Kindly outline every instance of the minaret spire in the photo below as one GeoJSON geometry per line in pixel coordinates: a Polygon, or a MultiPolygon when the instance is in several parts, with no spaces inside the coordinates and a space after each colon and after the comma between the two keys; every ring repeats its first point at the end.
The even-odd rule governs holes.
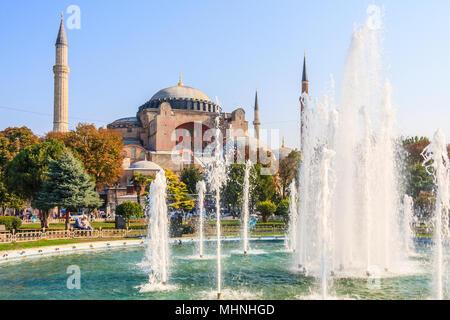
{"type": "Polygon", "coordinates": [[[256,88],[255,98],[254,113],[254,119],[253,123],[254,127],[255,137],[259,142],[260,136],[260,125],[261,123],[259,117],[259,111],[258,96],[258,92],[256,88]]]}
{"type": "Polygon", "coordinates": [[[302,75],[302,94],[304,93],[308,94],[309,92],[309,81],[307,72],[306,59],[306,51],[304,54],[303,68],[302,75]]]}
{"type": "Polygon", "coordinates": [[[64,19],[62,11],[61,14],[61,21],[59,30],[56,42],[56,44],[61,44],[68,45],[65,29],[64,24],[64,19]]]}
{"type": "Polygon", "coordinates": [[[68,132],[68,77],[71,69],[68,66],[68,43],[64,26],[63,14],[61,12],[61,21],[55,45],[56,49],[55,60],[55,64],[53,68],[54,78],[54,112],[53,131],[58,132],[68,132]]]}
{"type": "Polygon", "coordinates": [[[300,103],[300,151],[301,149],[301,143],[302,139],[303,125],[302,121],[305,104],[305,100],[308,99],[309,91],[309,81],[307,72],[306,59],[306,53],[305,51],[304,55],[301,86],[301,95],[299,99],[300,103]]]}

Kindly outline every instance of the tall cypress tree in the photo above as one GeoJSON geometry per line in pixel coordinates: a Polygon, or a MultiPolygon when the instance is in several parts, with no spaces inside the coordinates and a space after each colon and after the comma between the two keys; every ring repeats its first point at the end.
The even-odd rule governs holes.
{"type": "MultiPolygon", "coordinates": [[[[64,208],[69,211],[75,211],[84,208],[94,208],[101,205],[102,201],[94,190],[95,186],[95,182],[86,172],[83,166],[69,151],[65,151],[58,160],[51,161],[49,171],[47,175],[48,179],[45,181],[42,189],[33,203],[36,208],[48,211],[52,208],[57,207],[64,208]]],[[[66,231],[69,226],[69,212],[66,215],[66,231]]]]}

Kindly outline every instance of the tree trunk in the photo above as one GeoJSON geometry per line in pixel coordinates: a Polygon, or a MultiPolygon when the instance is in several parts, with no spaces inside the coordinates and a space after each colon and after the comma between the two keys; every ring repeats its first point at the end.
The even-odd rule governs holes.
{"type": "Polygon", "coordinates": [[[116,183],[114,192],[115,196],[115,205],[114,212],[117,209],[118,205],[118,187],[119,185],[117,184],[116,183]]]}
{"type": "Polygon", "coordinates": [[[47,229],[49,228],[49,220],[48,218],[49,214],[49,210],[39,210],[39,215],[41,222],[41,228],[44,229],[44,228],[47,229]]]}
{"type": "Polygon", "coordinates": [[[270,214],[263,214],[263,220],[266,224],[269,220],[270,216],[270,214]]]}
{"type": "Polygon", "coordinates": [[[66,208],[66,213],[65,226],[65,230],[69,230],[70,224],[70,210],[69,212],[66,208]]]}
{"type": "Polygon", "coordinates": [[[138,204],[142,205],[141,204],[141,189],[139,188],[137,189],[136,190],[137,196],[137,200],[138,204]]]}

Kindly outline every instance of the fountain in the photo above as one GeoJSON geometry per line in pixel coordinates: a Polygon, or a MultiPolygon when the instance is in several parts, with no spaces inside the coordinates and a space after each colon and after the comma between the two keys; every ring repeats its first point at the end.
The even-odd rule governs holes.
{"type": "Polygon", "coordinates": [[[362,277],[395,273],[402,273],[407,262],[405,255],[401,255],[401,245],[397,238],[399,228],[398,217],[400,200],[396,152],[395,111],[391,104],[391,89],[388,81],[383,81],[381,76],[378,31],[369,21],[354,32],[347,59],[343,78],[339,109],[328,95],[313,101],[307,96],[303,97],[301,149],[303,157],[299,172],[300,195],[296,262],[301,272],[314,275],[321,280],[322,298],[328,297],[326,285],[328,275],[362,277]]]}
{"type": "Polygon", "coordinates": [[[285,241],[286,248],[290,251],[295,252],[296,250],[297,226],[298,217],[297,200],[297,190],[295,178],[289,186],[290,193],[289,208],[289,225],[288,234],[285,241]]]}
{"type": "Polygon", "coordinates": [[[146,240],[145,253],[143,265],[150,268],[149,280],[148,284],[144,285],[142,290],[147,291],[167,286],[169,271],[169,246],[168,223],[168,218],[166,198],[166,191],[167,187],[165,174],[164,170],[160,170],[156,176],[150,187],[148,212],[149,220],[148,234],[146,240]]]}
{"type": "Polygon", "coordinates": [[[423,164],[425,165],[429,174],[433,175],[436,186],[436,203],[434,219],[434,276],[434,282],[435,298],[441,300],[444,298],[444,276],[446,264],[448,259],[447,255],[444,251],[444,246],[450,234],[449,232],[450,186],[450,162],[447,151],[446,139],[442,131],[438,130],[434,135],[432,142],[424,150],[422,154],[424,158],[423,164]]]}
{"type": "Polygon", "coordinates": [[[199,214],[199,254],[200,258],[203,258],[204,252],[204,197],[206,190],[206,186],[204,181],[198,181],[196,185],[197,192],[198,192],[199,214]]]}
{"type": "Polygon", "coordinates": [[[219,126],[220,117],[217,117],[216,120],[214,151],[213,155],[208,164],[207,177],[211,192],[215,198],[217,245],[217,298],[221,300],[222,294],[222,286],[221,271],[222,267],[221,262],[221,224],[220,195],[221,189],[226,179],[226,160],[223,155],[222,136],[219,126]]]}
{"type": "Polygon", "coordinates": [[[413,228],[414,220],[414,215],[413,198],[407,195],[404,195],[403,202],[403,218],[402,216],[404,234],[403,235],[403,243],[405,251],[408,255],[411,255],[414,245],[414,236],[415,236],[413,228]]]}
{"type": "Polygon", "coordinates": [[[250,172],[252,165],[250,160],[247,160],[245,168],[244,182],[243,191],[243,205],[242,210],[243,214],[242,218],[243,224],[243,254],[247,254],[249,250],[249,213],[249,192],[250,184],[249,182],[250,172]]]}

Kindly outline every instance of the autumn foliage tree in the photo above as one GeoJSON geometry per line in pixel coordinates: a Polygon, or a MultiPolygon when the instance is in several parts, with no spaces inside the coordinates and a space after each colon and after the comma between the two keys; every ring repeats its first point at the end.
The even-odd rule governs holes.
{"type": "Polygon", "coordinates": [[[11,161],[19,151],[39,141],[38,139],[33,133],[30,129],[24,126],[25,127],[9,127],[2,131],[0,131],[0,166],[3,167],[5,166],[7,162],[11,161]]]}
{"type": "Polygon", "coordinates": [[[178,177],[170,170],[166,168],[165,173],[168,187],[167,194],[168,198],[169,206],[174,209],[181,209],[185,211],[191,210],[194,206],[194,201],[189,195],[186,184],[178,179],[178,177]]]}
{"type": "Polygon", "coordinates": [[[60,140],[66,145],[83,164],[88,174],[94,177],[97,190],[105,186],[111,186],[121,177],[122,171],[122,165],[123,155],[122,157],[123,143],[122,138],[119,133],[112,130],[100,128],[98,129],[92,124],[86,124],[80,123],[75,130],[64,134],[58,133],[51,133],[47,134],[47,138],[52,138],[60,140]]]}
{"type": "Polygon", "coordinates": [[[283,199],[287,197],[287,190],[289,186],[293,180],[298,174],[298,170],[300,165],[300,160],[301,156],[298,151],[293,150],[286,158],[280,160],[279,163],[278,178],[281,189],[281,195],[283,199]]]}

